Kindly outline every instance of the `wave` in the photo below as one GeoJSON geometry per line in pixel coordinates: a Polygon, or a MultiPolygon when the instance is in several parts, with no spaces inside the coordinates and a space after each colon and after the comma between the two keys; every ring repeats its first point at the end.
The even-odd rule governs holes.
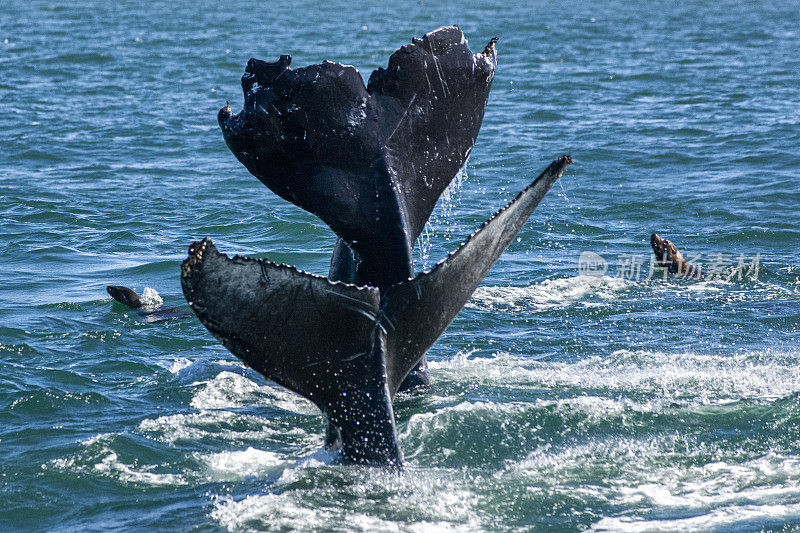
{"type": "Polygon", "coordinates": [[[480,505],[480,496],[474,491],[466,475],[439,470],[416,470],[393,474],[383,470],[321,466],[312,470],[302,465],[288,470],[276,484],[275,491],[267,494],[249,495],[239,501],[228,495],[216,497],[211,515],[221,526],[229,531],[296,530],[329,530],[332,524],[346,524],[347,531],[401,531],[416,532],[439,531],[475,531],[486,527],[476,510],[480,505]],[[380,506],[381,512],[374,512],[376,502],[380,506]]]}
{"type": "Polygon", "coordinates": [[[292,413],[307,415],[319,414],[319,410],[309,401],[294,393],[282,387],[273,385],[260,385],[240,374],[227,371],[223,371],[202,386],[194,395],[191,401],[191,406],[197,409],[225,409],[256,405],[266,405],[292,413]]]}
{"type": "Polygon", "coordinates": [[[592,394],[643,399],[643,405],[658,401],[665,403],[698,404],[724,403],[750,399],[774,399],[786,397],[800,391],[800,361],[794,351],[736,353],[728,355],[712,355],[692,352],[672,353],[647,350],[618,350],[609,355],[596,355],[570,361],[534,360],[507,354],[499,354],[490,358],[460,356],[442,361],[430,361],[429,365],[435,377],[450,382],[468,382],[473,386],[550,391],[583,395],[592,394]]]}
{"type": "Polygon", "coordinates": [[[580,511],[597,505],[608,510],[600,520],[585,511],[583,521],[593,531],[688,531],[751,530],[780,526],[800,518],[800,461],[791,453],[772,451],[751,455],[738,448],[700,442],[691,435],[663,435],[635,438],[617,438],[566,446],[543,446],[523,460],[508,467],[498,481],[504,485],[525,487],[533,493],[546,494],[551,501],[571,501],[580,511]]]}
{"type": "Polygon", "coordinates": [[[209,443],[249,445],[260,442],[272,442],[291,439],[294,445],[302,444],[311,437],[314,445],[321,445],[323,435],[311,436],[304,429],[296,427],[285,427],[286,424],[272,422],[264,417],[226,411],[201,411],[199,412],[167,415],[153,419],[145,419],[136,427],[135,432],[153,440],[169,444],[188,444],[200,441],[209,443]]]}
{"type": "Polygon", "coordinates": [[[54,459],[42,467],[75,474],[111,478],[122,484],[132,484],[152,486],[185,485],[189,482],[191,477],[170,465],[144,465],[136,456],[144,451],[127,436],[113,433],[101,434],[81,442],[82,448],[79,452],[69,457],[54,459]]]}
{"type": "Polygon", "coordinates": [[[143,307],[155,307],[159,306],[163,304],[163,299],[156,290],[149,287],[145,287],[140,295],[140,300],[143,307]]]}
{"type": "Polygon", "coordinates": [[[539,311],[576,305],[587,307],[607,306],[636,283],[622,278],[603,276],[591,276],[581,275],[573,277],[549,279],[537,284],[522,287],[506,286],[482,286],[478,288],[466,306],[479,309],[493,311],[501,310],[510,312],[528,310],[539,311]]]}
{"type": "Polygon", "coordinates": [[[205,466],[205,472],[207,479],[215,481],[234,481],[253,476],[260,477],[265,477],[269,474],[282,471],[286,467],[288,460],[276,452],[249,447],[244,450],[225,451],[206,454],[195,454],[196,459],[205,466]]]}

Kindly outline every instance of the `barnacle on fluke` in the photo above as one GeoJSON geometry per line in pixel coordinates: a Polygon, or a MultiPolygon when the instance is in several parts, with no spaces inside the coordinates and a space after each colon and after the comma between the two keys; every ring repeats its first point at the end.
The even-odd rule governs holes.
{"type": "Polygon", "coordinates": [[[467,159],[479,131],[496,65],[495,38],[478,54],[472,54],[459,27],[442,27],[400,48],[391,57],[387,68],[373,72],[366,87],[355,67],[329,62],[291,70],[289,55],[273,63],[251,59],[242,78],[245,105],[237,115],[226,105],[218,117],[228,146],[249,171],[281,197],[319,216],[338,236],[327,279],[263,260],[224,256],[207,240],[193,244],[181,271],[184,294],[200,320],[233,353],[268,378],[312,400],[330,420],[328,446],[341,446],[341,459],[354,463],[401,465],[391,398],[403,387],[427,382],[424,355],[449,325],[570,161],[566,155],[553,162],[533,183],[432,270],[414,277],[412,249],[439,197],[467,159]]]}

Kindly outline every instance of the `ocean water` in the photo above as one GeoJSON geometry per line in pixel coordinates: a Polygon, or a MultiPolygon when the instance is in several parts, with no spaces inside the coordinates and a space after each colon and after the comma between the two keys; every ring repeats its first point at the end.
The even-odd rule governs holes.
{"type": "Polygon", "coordinates": [[[792,531],[800,527],[800,227],[800,10],[795,2],[454,2],[246,2],[6,1],[0,13],[0,493],[0,530],[71,531],[111,530],[562,531],[792,531]],[[481,133],[467,166],[439,204],[416,250],[418,270],[432,266],[559,155],[569,152],[575,161],[429,355],[434,385],[429,394],[397,397],[396,411],[407,468],[399,473],[335,464],[321,451],[324,425],[314,406],[243,367],[193,317],[149,320],[112,302],[103,288],[109,284],[127,285],[170,307],[183,306],[178,267],[191,241],[209,236],[222,251],[269,258],[324,275],[335,237],[321,221],[275,197],[234,159],[217,128],[216,111],[227,102],[241,106],[240,76],[249,56],[270,60],[289,52],[296,67],[331,58],[357,66],[365,77],[412,37],[453,22],[461,25],[475,52],[498,35],[499,64],[481,133]],[[706,265],[748,268],[742,279],[676,280],[650,274],[649,234],[657,232],[706,265]],[[608,268],[601,277],[578,268],[583,251],[601,255],[608,268]]]}

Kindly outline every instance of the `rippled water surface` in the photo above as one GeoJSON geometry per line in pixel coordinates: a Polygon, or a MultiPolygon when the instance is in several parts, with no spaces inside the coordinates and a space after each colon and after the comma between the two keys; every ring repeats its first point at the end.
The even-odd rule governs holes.
{"type": "Polygon", "coordinates": [[[800,199],[800,10],[794,2],[550,2],[483,4],[316,2],[50,2],[9,0],[0,11],[0,479],[1,530],[511,530],[564,531],[793,530],[800,526],[800,272],[797,209],[800,199]],[[171,307],[183,306],[178,267],[190,242],[209,235],[222,251],[267,257],[324,275],[335,236],[321,221],[275,197],[234,159],[217,128],[216,112],[228,99],[236,109],[242,101],[238,81],[249,56],[271,60],[290,52],[297,67],[330,58],[357,66],[365,76],[410,38],[450,23],[460,23],[475,52],[499,35],[499,66],[478,143],[464,171],[437,208],[415,252],[419,269],[432,266],[559,155],[570,152],[575,161],[429,356],[435,384],[429,394],[396,399],[400,438],[409,466],[401,473],[334,465],[322,449],[323,421],[312,405],[245,368],[192,317],[150,321],[110,301],[106,284],[128,285],[171,307]],[[655,230],[704,262],[761,264],[743,280],[671,280],[649,273],[649,235],[655,230]],[[600,254],[610,265],[603,277],[580,275],[577,259],[584,250],[600,254]]]}

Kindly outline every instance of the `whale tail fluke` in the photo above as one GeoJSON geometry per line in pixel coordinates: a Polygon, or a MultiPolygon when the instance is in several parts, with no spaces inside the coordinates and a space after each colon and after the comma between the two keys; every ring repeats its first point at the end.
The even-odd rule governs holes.
{"type": "Polygon", "coordinates": [[[244,104],[239,114],[226,105],[217,116],[227,145],[245,167],[277,195],[317,216],[360,255],[359,276],[382,289],[413,274],[412,248],[439,198],[465,162],[476,141],[496,69],[497,53],[493,40],[482,53],[473,54],[460,28],[454,26],[438,28],[393,53],[386,68],[379,68],[370,75],[367,88],[355,67],[329,61],[296,69],[290,68],[291,56],[283,55],[276,63],[250,59],[242,77],[244,104]]]}
{"type": "MultiPolygon", "coordinates": [[[[547,191],[571,161],[566,155],[549,166],[530,186],[468,238],[461,247],[430,271],[392,286],[382,295],[376,287],[360,287],[301,272],[295,268],[259,259],[224,256],[208,238],[189,247],[189,256],[182,264],[182,287],[187,300],[199,319],[224,346],[264,376],[314,402],[339,432],[343,460],[357,463],[399,465],[402,461],[391,402],[401,383],[454,318],[525,223],[547,191]]],[[[327,440],[335,441],[334,431],[327,440]]]]}
{"type": "Polygon", "coordinates": [[[351,462],[393,464],[400,462],[391,401],[388,394],[383,364],[384,336],[376,325],[379,311],[379,291],[371,287],[358,287],[302,272],[290,266],[276,264],[266,260],[227,256],[218,252],[210,238],[190,246],[189,257],[182,265],[182,286],[186,299],[200,320],[221,343],[249,366],[271,380],[311,400],[341,432],[343,456],[351,462]]]}
{"type": "Polygon", "coordinates": [[[390,390],[395,391],[406,374],[429,349],[454,319],[503,252],[517,235],[554,182],[562,175],[564,170],[573,160],[566,154],[552,163],[534,182],[520,193],[516,198],[487,221],[454,252],[428,272],[424,272],[413,279],[392,286],[381,300],[381,314],[383,322],[390,331],[388,341],[395,356],[393,360],[387,363],[390,390]]]}

